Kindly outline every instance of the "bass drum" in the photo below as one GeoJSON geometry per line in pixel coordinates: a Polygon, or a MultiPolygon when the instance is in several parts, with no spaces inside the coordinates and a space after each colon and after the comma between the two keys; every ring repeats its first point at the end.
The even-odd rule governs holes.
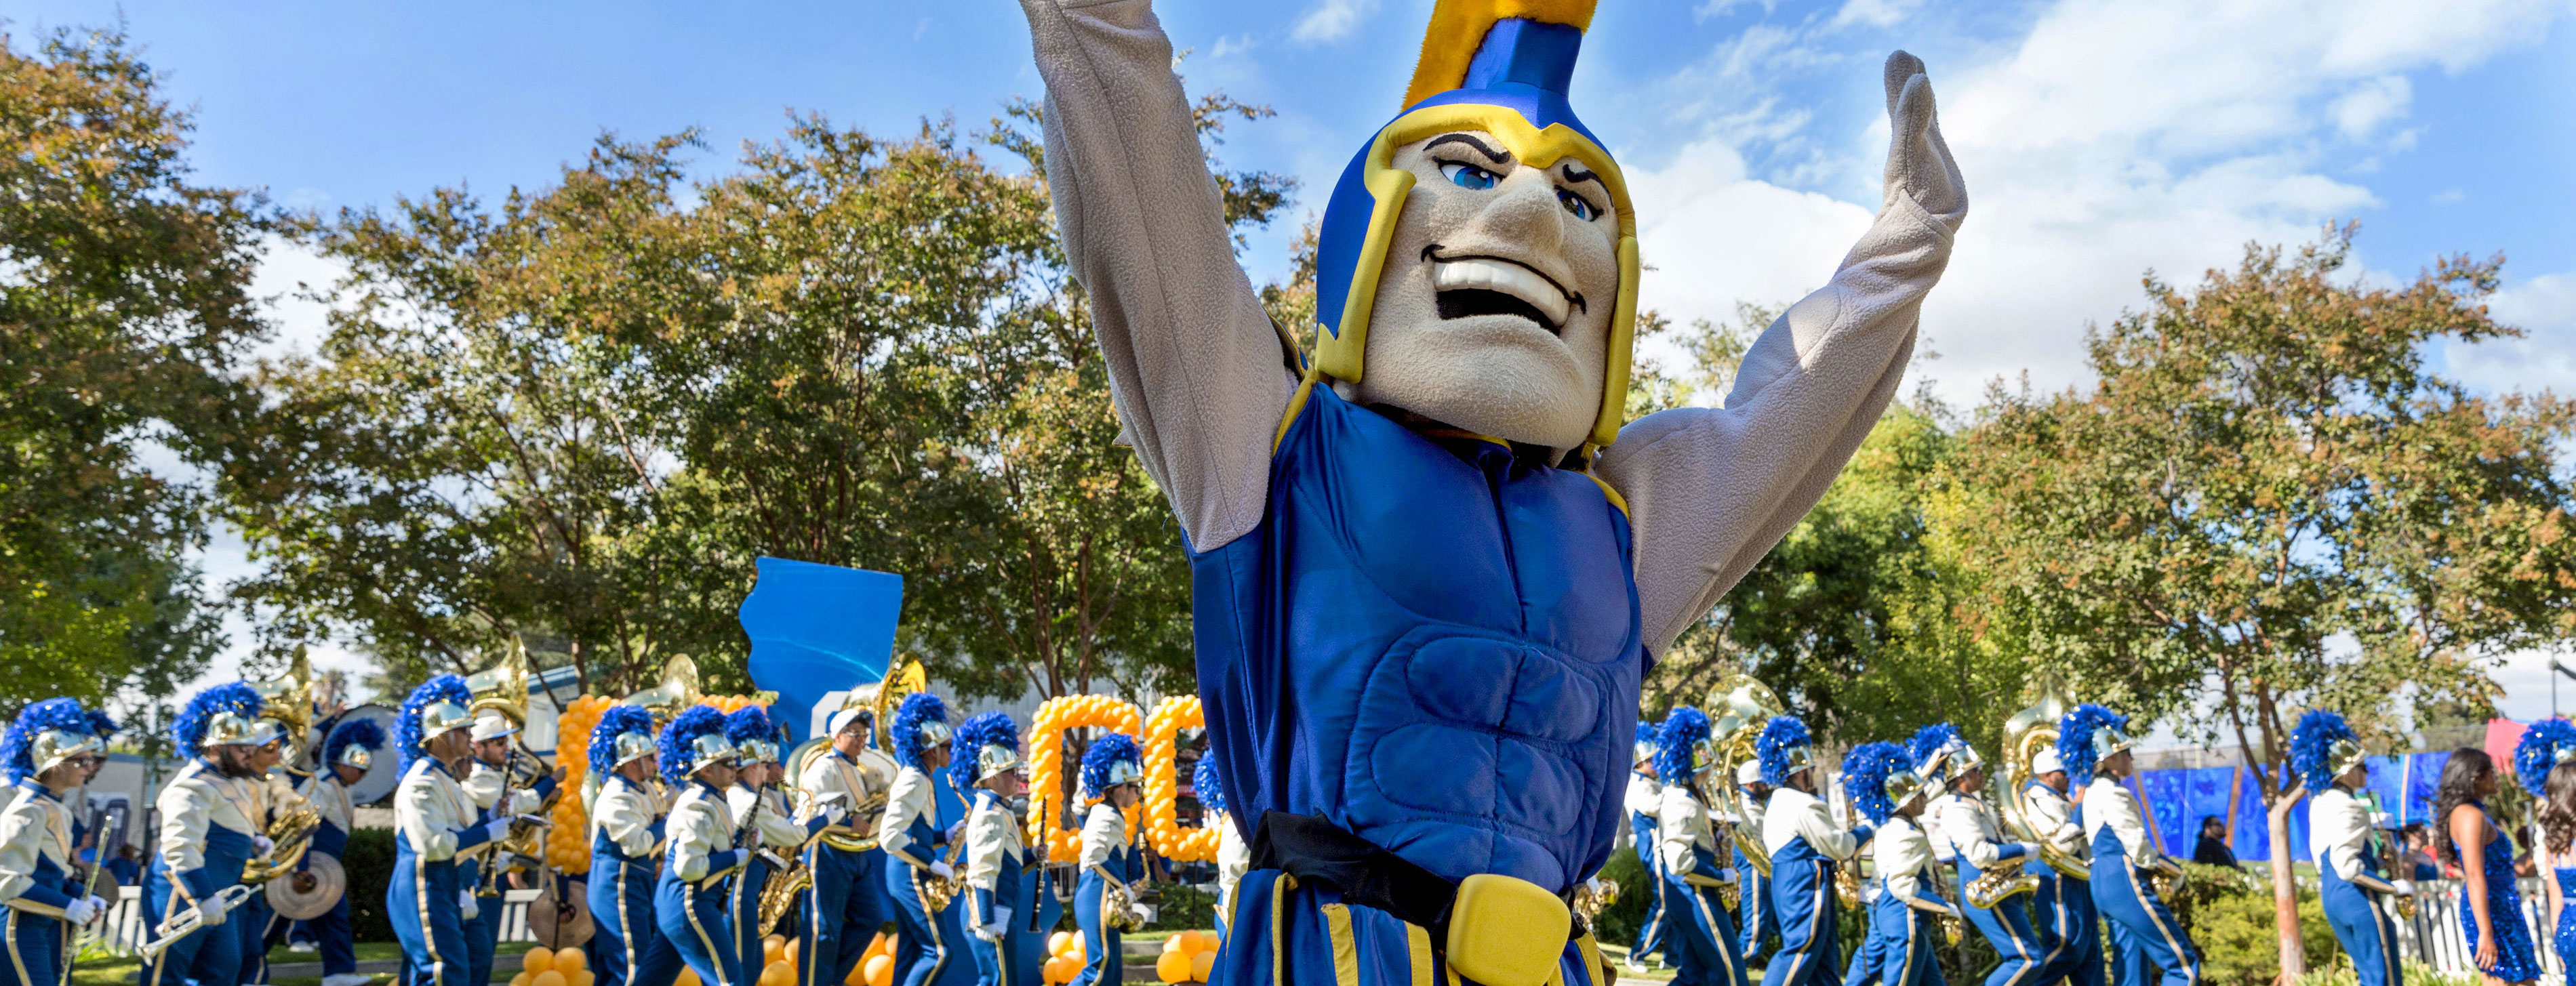
{"type": "MultiPolygon", "coordinates": [[[[400,753],[394,748],[397,731],[398,710],[391,706],[373,703],[354,707],[326,723],[326,729],[336,729],[339,724],[363,718],[374,721],[382,727],[387,738],[386,748],[376,751],[370,767],[362,778],[349,788],[352,804],[361,806],[377,804],[393,793],[400,781],[400,753]]],[[[328,731],[316,733],[320,739],[316,747],[327,746],[328,731]]]]}

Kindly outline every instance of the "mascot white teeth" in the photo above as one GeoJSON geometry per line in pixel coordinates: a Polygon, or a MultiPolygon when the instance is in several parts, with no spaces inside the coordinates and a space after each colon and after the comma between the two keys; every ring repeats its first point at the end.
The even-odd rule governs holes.
{"type": "Polygon", "coordinates": [[[1215,979],[1430,984],[1453,976],[1493,986],[1594,982],[1605,973],[1589,935],[1562,901],[1606,861],[1619,826],[1641,678],[1649,663],[1809,509],[1886,407],[1908,362],[1921,301],[1940,274],[1967,203],[1920,62],[1899,52],[1885,66],[1892,134],[1883,211],[1826,286],[1793,307],[1754,344],[1725,404],[1622,421],[1639,276],[1635,213],[1618,162],[1574,113],[1566,89],[1593,8],[1588,0],[1441,0],[1402,112],[1367,135],[1326,205],[1318,257],[1323,335],[1312,355],[1289,352],[1241,270],[1150,0],[1022,0],[1045,83],[1048,179],[1075,276],[1086,286],[1126,436],[1172,502],[1192,549],[1198,682],[1218,772],[1255,855],[1236,897],[1215,979]]]}

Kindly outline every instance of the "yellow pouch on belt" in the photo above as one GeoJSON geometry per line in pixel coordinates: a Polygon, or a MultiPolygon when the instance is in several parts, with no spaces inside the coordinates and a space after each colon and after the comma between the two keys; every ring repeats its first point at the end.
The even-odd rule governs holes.
{"type": "Polygon", "coordinates": [[[1445,955],[1451,970],[1484,986],[1543,986],[1554,977],[1572,926],[1570,910],[1562,900],[1534,883],[1498,874],[1478,874],[1467,877],[1460,885],[1451,909],[1445,955]]]}

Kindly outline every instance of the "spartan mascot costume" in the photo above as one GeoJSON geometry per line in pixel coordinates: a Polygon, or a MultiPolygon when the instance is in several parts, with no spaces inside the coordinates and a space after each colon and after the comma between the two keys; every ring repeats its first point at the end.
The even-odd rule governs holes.
{"type": "Polygon", "coordinates": [[[1921,300],[1941,273],[1966,206],[1964,187],[1934,124],[1934,101],[1920,62],[1899,52],[1885,66],[1893,135],[1882,212],[1827,285],[1789,310],[1753,346],[1723,408],[1687,408],[1623,422],[1640,264],[1636,217],[1618,164],[1569,104],[1567,86],[1592,9],[1589,0],[1439,2],[1402,112],[1362,140],[1321,218],[1317,351],[1293,353],[1233,258],[1232,241],[1165,38],[1147,0],[1022,0],[1046,88],[1046,171],[1074,273],[1087,290],[1126,436],[1176,509],[1194,563],[1197,678],[1221,780],[1255,849],[1216,970],[1224,983],[1283,974],[1312,983],[1425,984],[1452,975],[1495,986],[1591,982],[1602,969],[1562,899],[1606,862],[1619,827],[1642,672],[1811,507],[1877,419],[1908,363],[1921,300]]]}

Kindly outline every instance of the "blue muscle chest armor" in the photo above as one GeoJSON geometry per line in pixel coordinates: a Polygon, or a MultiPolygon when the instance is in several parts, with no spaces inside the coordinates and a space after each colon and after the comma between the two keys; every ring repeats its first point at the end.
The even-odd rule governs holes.
{"type": "Polygon", "coordinates": [[[1449,879],[1496,872],[1560,890],[1600,868],[1619,828],[1641,677],[1647,661],[1634,585],[1629,522],[1596,482],[1582,473],[1519,463],[1501,444],[1462,438],[1450,448],[1317,386],[1273,455],[1266,512],[1260,526],[1231,543],[1193,555],[1198,677],[1223,781],[1249,824],[1267,810],[1320,815],[1449,879]]]}

